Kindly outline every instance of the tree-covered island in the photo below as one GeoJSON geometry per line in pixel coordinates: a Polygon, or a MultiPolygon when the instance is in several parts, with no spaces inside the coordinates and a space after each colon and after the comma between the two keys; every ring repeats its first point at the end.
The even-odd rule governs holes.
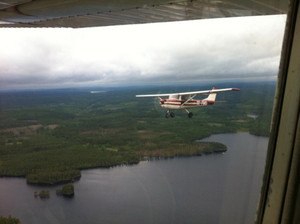
{"type": "Polygon", "coordinates": [[[65,197],[69,197],[69,198],[74,196],[75,192],[74,191],[74,185],[70,183],[65,185],[60,189],[57,189],[56,192],[57,195],[61,195],[65,197]]]}
{"type": "Polygon", "coordinates": [[[135,94],[142,94],[160,92],[174,92],[193,91],[201,89],[209,89],[213,86],[171,86],[112,88],[75,89],[3,92],[0,93],[0,176],[26,177],[28,184],[45,184],[49,185],[73,182],[80,178],[80,170],[99,167],[110,167],[125,164],[136,164],[147,157],[169,157],[199,155],[206,153],[225,151],[227,147],[219,143],[195,142],[212,134],[235,132],[249,132],[257,135],[268,136],[275,87],[275,83],[230,83],[217,85],[218,88],[237,87],[242,90],[237,93],[226,93],[217,95],[217,101],[228,101],[224,103],[218,103],[213,106],[192,109],[194,116],[191,120],[184,111],[178,111],[175,118],[165,119],[163,110],[154,99],[136,99],[135,94]],[[92,94],[90,90],[101,90],[101,92],[92,94]]]}
{"type": "Polygon", "coordinates": [[[21,223],[19,219],[18,218],[14,218],[10,216],[8,217],[4,217],[0,216],[0,224],[19,224],[21,223]]]}

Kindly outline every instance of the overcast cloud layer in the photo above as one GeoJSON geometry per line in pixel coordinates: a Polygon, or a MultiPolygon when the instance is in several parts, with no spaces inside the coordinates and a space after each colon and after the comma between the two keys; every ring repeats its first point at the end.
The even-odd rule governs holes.
{"type": "Polygon", "coordinates": [[[77,29],[0,29],[0,89],[12,88],[77,86],[90,85],[133,84],[153,83],[184,82],[220,79],[225,80],[243,79],[247,80],[266,79],[276,79],[286,16],[281,16],[269,16],[217,19],[182,22],[135,25],[77,29]]]}

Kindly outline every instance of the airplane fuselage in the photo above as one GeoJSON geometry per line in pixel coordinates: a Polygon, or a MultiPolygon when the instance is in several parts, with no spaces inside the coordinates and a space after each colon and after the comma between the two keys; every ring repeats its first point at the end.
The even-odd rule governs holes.
{"type": "Polygon", "coordinates": [[[174,118],[175,114],[170,110],[179,109],[183,109],[188,113],[188,117],[191,118],[194,114],[187,109],[190,108],[205,106],[212,105],[217,101],[215,101],[217,93],[223,92],[234,91],[239,91],[239,89],[237,88],[231,88],[217,89],[213,87],[212,90],[196,91],[191,92],[175,93],[150,94],[142,95],[136,95],[136,97],[156,97],[160,99],[160,106],[166,109],[167,109],[165,117],[167,118],[171,117],[174,118]],[[199,100],[194,99],[194,98],[199,95],[208,95],[205,99],[199,100]],[[164,98],[164,97],[168,97],[169,98],[164,98]]]}
{"type": "Polygon", "coordinates": [[[187,102],[183,100],[173,99],[163,99],[159,101],[161,102],[160,103],[161,107],[168,109],[184,109],[188,108],[204,106],[212,105],[216,102],[215,101],[205,100],[191,100],[187,101],[187,102]]]}

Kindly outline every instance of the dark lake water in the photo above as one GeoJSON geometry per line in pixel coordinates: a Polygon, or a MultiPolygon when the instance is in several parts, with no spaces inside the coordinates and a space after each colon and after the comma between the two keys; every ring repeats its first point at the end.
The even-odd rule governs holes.
{"type": "Polygon", "coordinates": [[[228,146],[228,152],[221,154],[212,154],[198,157],[178,158],[145,162],[132,166],[123,166],[106,169],[95,169],[82,171],[82,179],[75,183],[75,196],[71,199],[56,196],[55,191],[58,187],[43,187],[27,185],[25,179],[19,178],[0,178],[0,216],[6,216],[11,215],[20,219],[23,224],[50,224],[54,223],[79,224],[85,223],[89,224],[110,223],[181,223],[202,223],[206,224],[229,223],[239,224],[246,223],[253,223],[259,199],[259,194],[262,181],[268,138],[254,136],[246,133],[212,135],[202,141],[218,141],[228,146]],[[50,190],[50,199],[42,200],[34,197],[34,192],[45,189],[50,190]]]}

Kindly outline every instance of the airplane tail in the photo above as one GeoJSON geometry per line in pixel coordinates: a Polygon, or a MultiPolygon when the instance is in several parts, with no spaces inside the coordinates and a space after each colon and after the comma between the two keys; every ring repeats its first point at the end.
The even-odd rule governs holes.
{"type": "MultiPolygon", "coordinates": [[[[216,96],[218,94],[214,93],[210,93],[208,97],[203,100],[211,101],[215,102],[216,96]]],[[[215,90],[217,88],[214,87],[211,89],[215,90]]]]}

